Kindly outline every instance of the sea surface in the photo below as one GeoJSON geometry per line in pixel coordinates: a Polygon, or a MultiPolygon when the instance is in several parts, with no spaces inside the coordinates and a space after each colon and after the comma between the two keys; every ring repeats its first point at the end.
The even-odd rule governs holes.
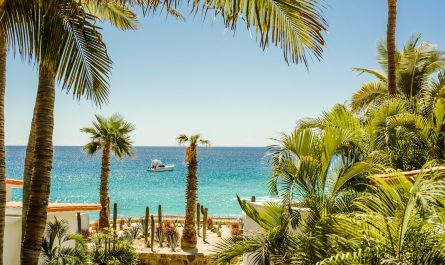
{"type": "MultiPolygon", "coordinates": [[[[157,209],[158,204],[162,205],[164,214],[176,214],[183,215],[185,211],[185,188],[187,172],[187,168],[183,162],[185,151],[185,147],[134,147],[136,158],[119,160],[111,159],[111,169],[109,181],[109,191],[111,203],[117,202],[118,206],[118,215],[138,217],[144,215],[146,206],[153,210],[157,209]],[[160,159],[166,164],[176,164],[175,170],[171,172],[147,172],[148,165],[152,159],[160,159]]],[[[270,169],[264,159],[266,148],[234,147],[215,147],[207,148],[203,147],[198,150],[198,201],[207,207],[210,215],[240,215],[241,211],[236,198],[236,194],[248,199],[254,194],[259,200],[268,197],[267,184],[270,169]]],[[[52,174],[50,202],[99,203],[99,193],[101,154],[90,156],[84,153],[81,147],[67,147],[57,146],[54,150],[54,158],[52,174]]],[[[7,154],[7,178],[23,179],[23,165],[26,146],[8,146],[6,150],[7,154]]],[[[21,200],[21,189],[15,189],[13,195],[13,200],[21,200]]],[[[96,218],[98,214],[92,213],[92,219],[96,218]]]]}

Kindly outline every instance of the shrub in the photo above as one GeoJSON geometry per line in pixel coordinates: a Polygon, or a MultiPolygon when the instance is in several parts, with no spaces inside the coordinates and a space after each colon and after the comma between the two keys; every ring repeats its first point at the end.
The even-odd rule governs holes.
{"type": "Polygon", "coordinates": [[[110,265],[114,264],[118,265],[134,265],[138,264],[138,256],[135,250],[131,245],[131,242],[124,238],[120,238],[114,239],[114,235],[111,233],[100,233],[93,236],[94,241],[94,245],[92,249],[90,254],[90,258],[93,264],[102,265],[110,265]]]}
{"type": "Polygon", "coordinates": [[[166,222],[165,221],[163,229],[163,233],[167,240],[167,243],[170,248],[172,252],[174,252],[179,240],[179,234],[177,230],[176,223],[166,222]]]}
{"type": "Polygon", "coordinates": [[[212,229],[213,225],[213,218],[212,217],[208,217],[207,220],[207,227],[208,229],[212,229]]]}
{"type": "Polygon", "coordinates": [[[241,235],[240,225],[238,223],[234,223],[230,225],[230,231],[232,236],[237,236],[241,235]]]}
{"type": "Polygon", "coordinates": [[[119,221],[119,229],[122,230],[123,230],[123,227],[125,223],[125,221],[122,217],[119,221]]]}
{"type": "Polygon", "coordinates": [[[88,258],[86,245],[82,235],[74,234],[68,234],[68,222],[65,220],[59,220],[54,216],[55,221],[47,223],[47,228],[45,233],[45,237],[42,243],[41,256],[42,260],[42,264],[72,264],[76,265],[77,264],[81,265],[86,263],[88,258]],[[76,247],[71,247],[66,243],[72,240],[76,241],[76,247]]]}

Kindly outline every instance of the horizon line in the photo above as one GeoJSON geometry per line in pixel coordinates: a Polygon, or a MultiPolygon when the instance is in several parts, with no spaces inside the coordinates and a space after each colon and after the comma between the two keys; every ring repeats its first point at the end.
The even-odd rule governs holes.
{"type": "MultiPolygon", "coordinates": [[[[212,146],[208,148],[233,148],[235,147],[236,148],[266,148],[269,146],[212,146]]],[[[173,145],[133,145],[133,147],[183,147],[185,146],[173,145]]],[[[81,147],[84,145],[53,145],[53,147],[81,147]]],[[[16,145],[12,144],[14,145],[6,145],[4,146],[15,147],[25,147],[28,145],[16,145]]],[[[207,148],[204,145],[203,148],[207,148]]]]}

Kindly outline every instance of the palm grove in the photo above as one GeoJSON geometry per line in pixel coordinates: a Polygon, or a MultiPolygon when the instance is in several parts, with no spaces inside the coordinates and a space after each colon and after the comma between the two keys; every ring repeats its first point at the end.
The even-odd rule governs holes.
{"type": "MultiPolygon", "coordinates": [[[[50,1],[6,0],[0,2],[1,23],[0,32],[0,207],[0,237],[3,238],[6,200],[5,181],[4,104],[7,50],[18,53],[26,62],[35,63],[38,67],[38,80],[36,100],[26,153],[24,171],[23,206],[21,264],[37,264],[41,249],[47,216],[47,208],[50,188],[53,153],[54,107],[56,82],[63,89],[73,94],[74,99],[87,98],[99,106],[107,102],[109,91],[108,79],[112,64],[101,36],[101,30],[96,20],[104,19],[120,29],[137,29],[136,16],[129,8],[138,8],[144,14],[161,9],[178,18],[183,18],[173,7],[173,1],[125,0],[112,1],[102,0],[75,1],[61,0],[50,1]]],[[[247,28],[254,28],[258,35],[260,45],[264,49],[271,43],[282,47],[286,61],[296,63],[302,62],[306,64],[308,53],[320,59],[324,42],[323,34],[326,29],[326,23],[322,15],[319,3],[314,0],[285,1],[267,0],[256,0],[253,4],[242,1],[193,1],[190,8],[196,9],[215,10],[215,16],[220,16],[228,28],[235,29],[239,18],[245,21],[247,28]]],[[[0,256],[3,252],[3,240],[0,240],[0,256]]],[[[0,264],[4,260],[0,257],[0,264]]]]}

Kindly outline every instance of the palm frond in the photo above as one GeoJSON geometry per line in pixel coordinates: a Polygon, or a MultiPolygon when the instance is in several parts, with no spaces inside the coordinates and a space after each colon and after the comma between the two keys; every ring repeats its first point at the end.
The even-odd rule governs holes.
{"type": "Polygon", "coordinates": [[[82,5],[86,8],[89,13],[99,18],[99,19],[107,21],[115,27],[122,30],[137,30],[140,26],[138,19],[137,14],[125,6],[112,1],[106,1],[88,0],[86,1],[81,1],[82,5]]]}
{"type": "Polygon", "coordinates": [[[99,105],[107,101],[108,93],[108,78],[111,68],[111,61],[108,56],[106,47],[102,40],[99,32],[100,28],[95,25],[95,16],[85,13],[83,8],[79,3],[73,2],[56,1],[45,9],[39,11],[36,16],[37,23],[35,33],[37,42],[40,46],[37,52],[38,59],[50,69],[57,73],[58,80],[61,81],[62,88],[67,90],[67,93],[72,90],[73,95],[77,100],[84,96],[99,105]],[[55,39],[59,41],[52,41],[55,39]]]}

